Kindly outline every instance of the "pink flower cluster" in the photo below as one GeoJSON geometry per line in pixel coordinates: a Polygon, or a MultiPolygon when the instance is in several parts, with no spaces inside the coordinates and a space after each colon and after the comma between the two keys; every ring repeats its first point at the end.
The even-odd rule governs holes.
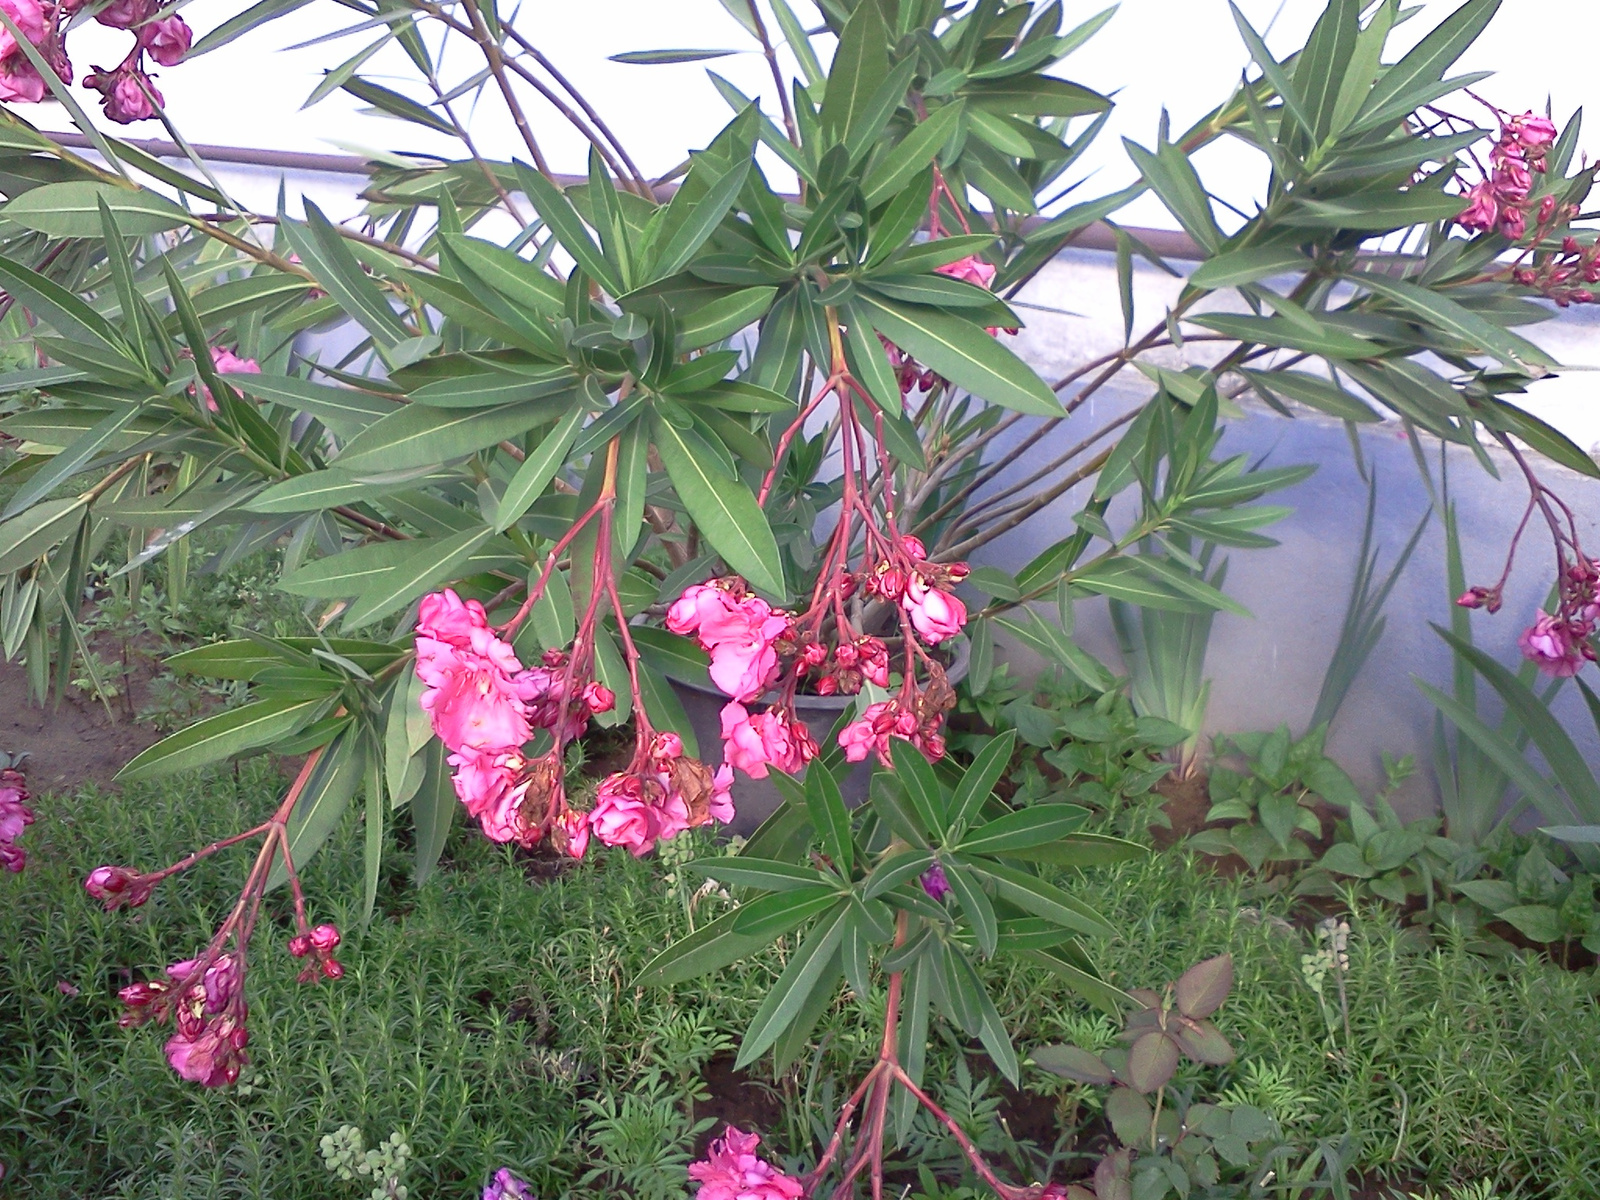
{"type": "MultiPolygon", "coordinates": [[[[123,61],[113,69],[97,67],[84,81],[84,88],[99,91],[107,118],[124,124],[153,117],[164,102],[146,66],[146,57],[165,67],[175,66],[187,56],[192,42],[192,29],[175,13],[162,14],[160,0],[113,0],[92,15],[98,24],[134,33],[135,43],[123,61]]],[[[87,4],[87,0],[0,0],[0,8],[63,83],[72,83],[74,67],[65,49],[67,24],[87,4]]],[[[0,100],[36,103],[46,99],[49,86],[9,28],[0,27],[0,100]]]]}
{"type": "Polygon", "coordinates": [[[755,1133],[746,1134],[730,1125],[726,1129],[724,1138],[711,1142],[706,1159],[689,1166],[688,1173],[699,1185],[697,1200],[796,1200],[804,1194],[799,1180],[790,1177],[755,1154],[761,1138],[755,1133]]]}
{"type": "MultiPolygon", "coordinates": [[[[1551,120],[1528,113],[1502,120],[1500,134],[1490,153],[1490,170],[1487,177],[1467,192],[1468,205],[1456,219],[1466,229],[1484,232],[1498,229],[1501,235],[1513,241],[1520,240],[1526,234],[1526,211],[1534,173],[1544,172],[1546,154],[1554,142],[1557,131],[1551,120]]],[[[1548,207],[1555,208],[1553,198],[1548,207]]]]}
{"type": "MultiPolygon", "coordinates": [[[[1519,636],[1518,645],[1525,658],[1535,663],[1541,672],[1552,677],[1572,677],[1587,663],[1598,660],[1593,638],[1600,629],[1600,560],[1592,560],[1580,553],[1570,560],[1562,556],[1557,579],[1558,611],[1553,614],[1540,609],[1534,622],[1519,636]]],[[[1455,601],[1458,606],[1471,609],[1483,608],[1491,614],[1499,610],[1503,601],[1503,581],[1491,587],[1473,586],[1455,601]]]]}
{"type": "Polygon", "coordinates": [[[202,960],[187,960],[167,968],[167,979],[137,983],[121,989],[119,995],[128,1010],[119,1022],[124,1027],[142,1024],[149,1020],[164,1020],[169,1012],[176,1015],[176,1029],[164,1048],[170,1065],[181,1077],[211,1088],[234,1083],[247,1059],[244,1050],[249,1038],[246,1028],[247,1009],[243,994],[243,959],[224,952],[202,967],[202,960]]]}
{"type": "Polygon", "coordinates": [[[779,672],[779,643],[794,639],[790,615],[774,610],[765,600],[745,590],[738,579],[728,578],[690,586],[668,610],[665,626],[672,632],[684,635],[693,634],[711,658],[710,677],[719,688],[738,702],[757,699],[776,679],[779,672]]]}
{"type": "MultiPolygon", "coordinates": [[[[1512,269],[1511,276],[1518,285],[1534,289],[1562,308],[1575,304],[1595,303],[1598,295],[1588,285],[1600,284],[1600,242],[1590,242],[1586,245],[1569,235],[1564,237],[1560,251],[1540,256],[1533,266],[1517,266],[1512,269]]],[[[1548,195],[1540,206],[1540,226],[1547,225],[1554,214],[1555,198],[1548,195]]],[[[1563,217],[1568,220],[1578,215],[1575,207],[1569,205],[1563,217]]]]}
{"type": "Polygon", "coordinates": [[[501,1168],[495,1174],[489,1185],[484,1188],[481,1200],[536,1200],[533,1190],[526,1182],[516,1175],[508,1168],[501,1168]]]}
{"type": "Polygon", "coordinates": [[[306,932],[295,935],[289,942],[290,955],[297,958],[314,958],[302,971],[297,980],[302,983],[312,982],[319,974],[330,979],[340,979],[344,972],[343,965],[331,955],[342,941],[340,931],[332,924],[322,924],[306,932]]]}
{"type": "Polygon", "coordinates": [[[964,603],[950,591],[970,574],[966,563],[938,564],[930,562],[922,541],[911,534],[900,538],[900,554],[881,561],[865,582],[866,591],[903,607],[918,637],[927,644],[934,645],[959,633],[965,625],[967,617],[964,603]]]}
{"type": "Polygon", "coordinates": [[[416,674],[427,686],[420,701],[437,735],[450,751],[454,790],[491,840],[532,845],[543,834],[538,815],[522,813],[531,785],[554,771],[559,777],[559,763],[532,763],[521,754],[535,727],[554,728],[560,723],[565,737],[580,732],[592,714],[613,707],[616,697],[599,683],[590,682],[577,697],[566,698],[566,656],[556,651],[539,667],[524,671],[512,648],[491,629],[481,603],[463,600],[451,589],[423,598],[416,627],[416,674]]]}
{"type": "Polygon", "coordinates": [[[0,868],[13,874],[23,870],[26,864],[26,853],[16,843],[26,827],[34,822],[34,814],[25,802],[29,797],[19,772],[9,769],[0,773],[0,868]]]}
{"type": "Polygon", "coordinates": [[[733,772],[725,763],[714,776],[697,760],[686,756],[681,738],[676,733],[662,732],[654,735],[646,759],[626,771],[610,774],[601,783],[587,821],[595,837],[605,845],[627,847],[637,858],[652,849],[658,840],[669,840],[683,831],[712,819],[726,823],[735,815],[730,793],[733,772]]]}

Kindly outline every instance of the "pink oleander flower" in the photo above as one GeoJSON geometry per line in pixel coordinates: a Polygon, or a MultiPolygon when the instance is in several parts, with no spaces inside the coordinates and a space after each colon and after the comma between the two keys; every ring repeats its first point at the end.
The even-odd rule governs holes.
{"type": "Polygon", "coordinates": [[[920,877],[920,883],[927,895],[936,901],[942,901],[952,890],[942,865],[936,860],[920,877]]]}
{"type": "Polygon", "coordinates": [[[726,589],[712,584],[697,584],[689,587],[668,609],[665,624],[669,631],[684,636],[696,634],[704,621],[728,614],[736,608],[736,602],[726,589]]]}
{"type": "Polygon", "coordinates": [[[449,756],[448,762],[455,768],[451,783],[471,816],[478,819],[485,835],[494,841],[504,843],[524,837],[524,827],[518,816],[530,784],[526,761],[518,750],[481,750],[465,748],[449,756]]]}
{"type": "Polygon", "coordinates": [[[0,868],[10,873],[19,873],[26,867],[26,852],[15,844],[27,826],[35,822],[34,812],[23,802],[27,797],[24,791],[15,787],[0,788],[0,868]]]}
{"type": "Polygon", "coordinates": [[[669,792],[656,780],[647,780],[638,775],[617,772],[603,780],[597,793],[595,805],[588,816],[591,832],[605,845],[626,847],[637,858],[648,852],[658,840],[668,840],[689,827],[689,812],[681,794],[669,792]]]}
{"type": "Polygon", "coordinates": [[[859,719],[846,725],[838,735],[838,743],[845,752],[846,760],[853,763],[864,761],[870,753],[877,752],[881,756],[887,756],[888,733],[879,731],[879,723],[891,707],[888,701],[871,704],[859,719]]]}
{"type": "Polygon", "coordinates": [[[758,1134],[747,1134],[729,1125],[723,1138],[712,1142],[705,1160],[689,1165],[688,1174],[700,1184],[696,1200],[796,1200],[804,1193],[801,1183],[760,1158],[754,1152],[760,1141],[758,1134]]]}
{"type": "Polygon", "coordinates": [[[464,602],[449,589],[423,598],[416,629],[416,674],[428,685],[420,704],[429,713],[435,732],[450,750],[503,751],[517,749],[532,737],[526,701],[536,698],[538,688],[532,672],[523,672],[512,648],[492,633],[481,605],[474,601],[464,602]]]}
{"type": "Polygon", "coordinates": [[[537,1200],[531,1186],[507,1168],[501,1168],[495,1174],[489,1185],[484,1188],[481,1200],[537,1200]]]}
{"type": "Polygon", "coordinates": [[[723,824],[728,824],[735,818],[736,811],[731,791],[734,780],[734,769],[725,761],[717,769],[713,778],[713,792],[709,810],[711,818],[723,824]]]}
{"type": "Polygon", "coordinates": [[[183,1078],[209,1088],[231,1085],[237,1080],[241,1067],[247,1060],[243,1050],[248,1041],[248,1034],[240,1018],[221,1017],[187,1030],[181,1027],[166,1041],[165,1054],[172,1069],[183,1078]]]}
{"type": "Polygon", "coordinates": [[[753,715],[736,700],[724,706],[720,714],[725,762],[755,779],[766,778],[769,766],[787,774],[798,773],[817,752],[816,745],[803,725],[797,722],[787,710],[776,708],[753,715]]]}
{"type": "Polygon", "coordinates": [[[181,62],[189,51],[192,41],[192,30],[182,18],[174,14],[139,28],[139,44],[161,66],[172,67],[181,62]]]}
{"type": "Polygon", "coordinates": [[[932,645],[958,634],[966,623],[967,615],[963,602],[953,594],[929,585],[921,575],[913,575],[908,581],[901,601],[918,635],[925,642],[932,645]]]}
{"type": "MultiPolygon", "coordinates": [[[[39,0],[0,0],[0,6],[29,43],[37,47],[43,43],[53,24],[39,0]]],[[[0,24],[0,58],[16,56],[26,61],[13,32],[0,24]]]]}
{"type": "Polygon", "coordinates": [[[1570,677],[1576,674],[1586,661],[1565,620],[1540,610],[1534,624],[1524,631],[1517,642],[1525,658],[1536,663],[1542,673],[1555,677],[1570,677]]]}
{"type": "MultiPolygon", "coordinates": [[[[211,347],[210,351],[215,370],[220,374],[239,373],[260,374],[260,367],[254,360],[241,358],[232,351],[221,347],[211,347]]],[[[212,412],[221,411],[210,388],[202,383],[198,385],[201,398],[207,409],[212,412]]]]}
{"type": "Polygon", "coordinates": [[[590,827],[586,814],[567,808],[562,811],[555,824],[552,840],[561,852],[574,859],[584,858],[588,845],[590,836],[590,827]]]}
{"type": "Polygon", "coordinates": [[[43,100],[48,90],[43,78],[26,58],[20,52],[0,58],[0,100],[37,103],[43,100]]]}
{"type": "Polygon", "coordinates": [[[717,687],[736,700],[749,701],[761,695],[777,676],[779,667],[775,643],[791,631],[790,619],[753,594],[735,598],[729,588],[712,584],[692,585],[669,609],[666,621],[668,630],[683,635],[693,634],[711,658],[710,675],[717,687]]]}
{"type": "Polygon", "coordinates": [[[1467,194],[1469,204],[1455,220],[1466,229],[1481,232],[1486,232],[1495,228],[1500,218],[1499,206],[1492,183],[1485,181],[1474,186],[1467,194]]]}
{"type": "Polygon", "coordinates": [[[101,92],[104,114],[113,122],[125,124],[155,117],[157,106],[164,106],[164,98],[148,74],[134,67],[122,67],[109,72],[97,68],[96,73],[85,78],[83,86],[101,92]]]}
{"type": "Polygon", "coordinates": [[[977,255],[970,255],[954,262],[935,268],[935,272],[978,286],[986,290],[990,289],[998,269],[977,255]]]}
{"type": "Polygon", "coordinates": [[[148,880],[137,872],[120,866],[103,865],[92,870],[85,880],[85,889],[92,897],[103,902],[106,910],[111,911],[121,907],[140,907],[146,902],[156,886],[154,881],[148,880]]]}
{"type": "Polygon", "coordinates": [[[1554,123],[1545,117],[1537,116],[1530,111],[1512,118],[1506,125],[1503,135],[1514,139],[1517,144],[1531,155],[1539,157],[1553,144],[1558,132],[1554,123]]]}
{"type": "Polygon", "coordinates": [[[131,29],[149,19],[157,10],[159,6],[156,0],[112,0],[112,2],[97,12],[94,19],[99,23],[113,28],[124,29],[131,29]]]}

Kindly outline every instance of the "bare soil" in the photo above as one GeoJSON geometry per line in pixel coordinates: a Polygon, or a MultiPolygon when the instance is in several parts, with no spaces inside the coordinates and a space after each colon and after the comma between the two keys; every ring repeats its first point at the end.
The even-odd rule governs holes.
{"type": "Polygon", "coordinates": [[[98,700],[73,693],[52,701],[47,708],[32,705],[26,669],[21,663],[0,663],[0,751],[30,754],[26,767],[31,789],[36,792],[72,790],[85,785],[110,786],[115,775],[135,755],[160,739],[162,734],[152,726],[136,723],[114,706],[111,714],[98,700]]]}

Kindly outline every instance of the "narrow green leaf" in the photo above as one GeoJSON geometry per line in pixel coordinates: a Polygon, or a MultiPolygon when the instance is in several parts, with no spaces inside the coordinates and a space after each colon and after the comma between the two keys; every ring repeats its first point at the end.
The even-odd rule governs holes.
{"type": "Polygon", "coordinates": [[[1016,744],[1016,732],[1012,730],[988,740],[981,751],[976,755],[954,791],[949,810],[950,826],[955,827],[970,824],[976,820],[984,805],[991,797],[995,786],[1008,767],[1016,744]]]}
{"type": "Polygon", "coordinates": [[[368,426],[347,443],[333,465],[353,474],[384,473],[441,464],[518,436],[556,414],[565,414],[569,405],[559,396],[486,409],[434,409],[420,404],[402,407],[368,426]]]}
{"type": "MultiPolygon", "coordinates": [[[[347,726],[324,751],[290,814],[286,830],[290,857],[297,874],[301,873],[339,823],[366,770],[364,735],[358,725],[347,726]]],[[[269,874],[266,887],[269,891],[288,882],[288,871],[280,853],[269,874]]]]}
{"type": "Polygon", "coordinates": [[[823,845],[841,876],[849,879],[854,861],[854,842],[849,814],[845,807],[838,784],[830,770],[820,762],[809,766],[805,778],[805,799],[813,825],[823,839],[823,845]]]}
{"type": "Polygon", "coordinates": [[[411,553],[382,577],[361,591],[342,618],[342,627],[350,632],[397,611],[431,590],[456,578],[464,564],[494,533],[489,528],[479,528],[449,537],[437,539],[417,539],[411,543],[411,553]]]}
{"type": "Polygon", "coordinates": [[[1271,246],[1230,250],[1206,261],[1189,276],[1188,283],[1197,287],[1216,289],[1254,282],[1277,275],[1303,271],[1313,265],[1298,248],[1291,246],[1271,246]]]}
{"type": "Polygon", "coordinates": [[[664,467],[692,519],[732,570],[743,576],[754,588],[780,598],[786,596],[782,565],[774,535],[754,496],[742,481],[726,479],[693,452],[682,431],[658,416],[652,422],[655,443],[664,467]]]}
{"type": "Polygon", "coordinates": [[[1053,417],[1064,415],[1060,401],[1030,367],[994,338],[982,335],[982,327],[948,313],[892,303],[861,292],[860,301],[875,329],[926,366],[981,399],[1000,406],[1036,416],[1053,417]]]}
{"type": "Polygon", "coordinates": [[[448,837],[459,803],[451,782],[451,774],[442,742],[433,740],[425,752],[425,780],[410,804],[416,831],[413,884],[420,887],[431,875],[436,867],[448,837]]]}
{"type": "Polygon", "coordinates": [[[930,163],[956,132],[965,109],[965,101],[957,100],[931,111],[926,119],[917,124],[910,133],[873,164],[862,185],[863,199],[869,209],[879,206],[900,192],[930,163]]]}
{"type": "Polygon", "coordinates": [[[611,295],[618,296],[624,292],[619,275],[596,244],[568,199],[546,176],[517,162],[517,174],[526,195],[562,247],[569,253],[587,275],[598,281],[611,295]]]}
{"type": "Polygon", "coordinates": [[[514,524],[543,493],[563,464],[586,414],[584,408],[580,405],[573,408],[524,460],[512,478],[500,500],[494,523],[495,532],[502,532],[514,524]]]}
{"type": "Polygon", "coordinates": [[[244,750],[257,748],[288,736],[308,721],[324,701],[318,698],[296,702],[272,700],[255,701],[201,720],[151,746],[131,760],[116,776],[120,780],[149,779],[221,761],[244,750]]]}
{"type": "Polygon", "coordinates": [[[835,956],[851,909],[847,901],[840,901],[817,925],[796,951],[754,1018],[743,1039],[734,1069],[742,1069],[760,1056],[798,1015],[812,987],[835,956]]]}

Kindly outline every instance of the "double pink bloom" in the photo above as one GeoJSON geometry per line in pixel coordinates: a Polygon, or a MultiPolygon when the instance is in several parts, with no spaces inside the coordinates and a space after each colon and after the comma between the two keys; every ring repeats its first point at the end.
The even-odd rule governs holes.
{"type": "Polygon", "coordinates": [[[761,1138],[755,1133],[747,1134],[729,1125],[723,1138],[712,1142],[705,1160],[689,1165],[688,1174],[700,1184],[696,1200],[797,1200],[803,1193],[802,1184],[754,1154],[761,1138]]]}
{"type": "Polygon", "coordinates": [[[494,635],[481,603],[463,600],[451,589],[423,598],[416,628],[416,674],[428,686],[420,700],[436,733],[452,753],[448,761],[455,770],[452,782],[459,797],[492,840],[506,842],[518,836],[517,814],[528,787],[520,749],[532,736],[528,704],[548,691],[548,682],[523,671],[511,647],[494,635]]]}
{"type": "Polygon", "coordinates": [[[753,779],[766,778],[769,766],[787,774],[797,774],[818,752],[818,748],[804,724],[794,719],[788,709],[776,707],[753,715],[737,699],[723,707],[720,714],[725,764],[743,771],[753,779]]]}
{"type": "Polygon", "coordinates": [[[750,593],[736,599],[729,587],[716,583],[690,586],[669,610],[665,621],[668,630],[681,635],[693,634],[711,658],[710,675],[715,685],[738,702],[757,699],[778,676],[779,667],[776,643],[793,629],[789,617],[772,609],[767,602],[750,593]]]}
{"type": "Polygon", "coordinates": [[[625,847],[637,857],[647,853],[660,840],[669,840],[687,829],[711,819],[726,823],[735,816],[730,791],[733,771],[725,764],[712,776],[701,763],[686,756],[681,738],[673,732],[657,732],[640,764],[630,771],[613,773],[601,782],[594,807],[587,816],[588,828],[604,845],[625,847]]]}

